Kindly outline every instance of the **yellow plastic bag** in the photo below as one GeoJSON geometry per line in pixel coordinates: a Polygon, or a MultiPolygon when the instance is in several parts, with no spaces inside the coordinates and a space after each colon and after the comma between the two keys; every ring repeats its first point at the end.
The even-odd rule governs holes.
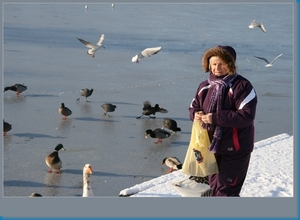
{"type": "Polygon", "coordinates": [[[193,122],[192,130],[191,135],[189,146],[186,155],[183,165],[182,169],[182,173],[187,174],[193,176],[204,177],[213,174],[218,173],[218,168],[215,157],[213,153],[209,151],[210,142],[207,131],[201,126],[201,122],[193,122]]]}

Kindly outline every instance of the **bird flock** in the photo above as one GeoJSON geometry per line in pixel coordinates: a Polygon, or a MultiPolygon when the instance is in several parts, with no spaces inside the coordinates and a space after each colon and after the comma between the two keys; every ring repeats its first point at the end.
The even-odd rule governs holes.
{"type": "MultiPolygon", "coordinates": [[[[182,130],[178,126],[176,120],[169,118],[164,118],[161,128],[147,129],[145,132],[145,139],[149,136],[152,138],[157,139],[154,143],[156,144],[161,143],[163,139],[170,137],[172,133],[175,133],[182,130]]],[[[61,158],[59,156],[59,152],[66,150],[62,143],[57,144],[52,152],[44,158],[45,163],[49,168],[46,172],[56,174],[61,174],[62,162],[61,158]]],[[[150,101],[144,101],[142,108],[142,114],[135,119],[139,119],[143,117],[147,117],[151,119],[155,119],[156,113],[160,113],[165,114],[169,111],[158,104],[152,106],[150,101]]],[[[86,164],[83,169],[83,188],[82,197],[90,197],[94,196],[91,185],[91,181],[90,179],[93,172],[90,164],[86,164]]],[[[4,92],[10,90],[15,92],[17,97],[19,97],[21,93],[28,89],[26,85],[20,84],[16,84],[14,85],[5,87],[4,92]]],[[[68,120],[68,117],[72,115],[72,110],[62,103],[58,109],[58,113],[63,116],[61,120],[68,120]]],[[[116,105],[109,103],[105,103],[100,106],[103,108],[103,115],[109,117],[113,117],[107,113],[114,112],[117,107],[116,105]]],[[[79,97],[76,99],[76,103],[80,101],[80,97],[85,97],[85,102],[92,102],[86,98],[91,96],[94,90],[86,88],[85,89],[81,89],[79,97]]],[[[170,172],[177,169],[181,169],[181,163],[175,165],[170,162],[170,160],[168,160],[161,163],[166,165],[171,168],[167,171],[170,172]]],[[[5,136],[8,132],[12,130],[12,125],[3,119],[3,136],[5,136]]],[[[42,195],[38,193],[32,193],[29,197],[42,197],[42,195]]],[[[173,158],[173,163],[177,163],[174,160],[173,158]]]]}
{"type": "MultiPolygon", "coordinates": [[[[146,138],[150,137],[157,140],[153,143],[158,144],[160,143],[165,139],[170,137],[174,133],[181,131],[181,128],[178,126],[176,121],[170,118],[164,118],[161,128],[150,128],[145,131],[144,136],[146,138]]],[[[45,157],[45,163],[49,168],[48,173],[52,173],[61,174],[62,162],[59,156],[59,151],[61,150],[66,151],[62,143],[58,143],[54,149],[54,151],[45,157]]],[[[169,111],[158,104],[152,106],[150,101],[144,101],[142,109],[142,114],[135,119],[139,119],[144,116],[155,120],[155,114],[160,113],[165,114],[169,111]]],[[[82,197],[90,197],[94,196],[91,185],[91,181],[90,179],[93,172],[92,167],[88,162],[83,168],[83,188],[82,197]]],[[[105,34],[101,34],[98,40],[95,44],[78,37],[76,37],[82,44],[88,48],[87,54],[93,58],[95,58],[96,52],[102,48],[106,48],[103,44],[105,38],[105,34]]],[[[146,48],[131,58],[132,63],[140,63],[141,59],[152,56],[158,53],[162,50],[161,46],[157,47],[152,47],[146,48]]],[[[161,163],[166,165],[170,169],[166,172],[171,172],[182,168],[182,164],[177,157],[170,156],[163,159],[161,163]]],[[[5,87],[3,92],[9,91],[14,91],[18,97],[23,92],[27,90],[27,86],[23,84],[14,84],[14,85],[5,87]]],[[[65,103],[62,103],[58,109],[58,113],[62,115],[62,120],[65,120],[72,115],[72,110],[65,105],[65,103]]],[[[103,112],[103,116],[112,117],[109,113],[116,111],[117,106],[111,103],[105,103],[101,105],[103,112]]],[[[83,88],[80,92],[80,96],[76,99],[76,103],[80,101],[80,97],[85,97],[86,102],[91,102],[87,99],[94,93],[94,89],[83,88]]],[[[249,29],[259,28],[266,34],[266,29],[262,23],[259,23],[254,20],[248,25],[249,29]]],[[[12,131],[12,125],[3,119],[3,136],[7,135],[7,132],[12,131]]],[[[253,57],[263,60],[268,64],[264,66],[269,67],[273,66],[273,62],[283,55],[282,52],[270,62],[266,58],[255,56],[253,57]]],[[[42,197],[42,195],[38,193],[32,193],[29,197],[42,197]]],[[[203,179],[200,180],[195,177],[190,177],[195,179],[198,182],[203,182],[203,179]]],[[[115,4],[111,4],[112,10],[115,6],[115,4]]],[[[85,9],[88,10],[88,5],[85,5],[85,9]]]]}

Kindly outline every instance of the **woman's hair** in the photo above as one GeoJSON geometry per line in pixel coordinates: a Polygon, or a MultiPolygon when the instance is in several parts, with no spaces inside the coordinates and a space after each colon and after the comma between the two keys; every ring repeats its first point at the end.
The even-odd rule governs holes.
{"type": "Polygon", "coordinates": [[[213,56],[217,56],[221,58],[227,65],[228,69],[228,74],[230,75],[234,75],[236,72],[236,67],[235,63],[236,57],[236,53],[234,49],[232,47],[228,46],[216,46],[205,51],[202,57],[202,65],[204,72],[209,72],[210,70],[209,59],[213,56]]]}

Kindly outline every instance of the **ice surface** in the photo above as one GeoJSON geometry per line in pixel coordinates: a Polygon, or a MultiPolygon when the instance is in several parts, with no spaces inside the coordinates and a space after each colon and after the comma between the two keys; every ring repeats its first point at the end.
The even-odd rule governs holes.
{"type": "Polygon", "coordinates": [[[95,171],[90,179],[95,196],[108,196],[117,197],[121,190],[166,174],[166,168],[160,163],[165,156],[175,156],[183,160],[188,146],[192,124],[188,117],[188,107],[200,82],[208,76],[202,71],[200,60],[203,52],[210,47],[220,44],[232,45],[237,51],[238,72],[250,80],[253,84],[258,95],[257,115],[255,120],[256,132],[255,140],[259,141],[284,133],[293,136],[293,7],[287,4],[249,4],[231,4],[218,7],[213,4],[120,4],[112,11],[110,4],[90,4],[87,11],[82,4],[4,4],[4,45],[4,76],[3,86],[24,83],[29,88],[17,97],[11,90],[3,93],[4,119],[12,125],[12,130],[3,138],[4,196],[28,196],[33,192],[38,192],[45,196],[58,196],[63,197],[78,196],[82,195],[82,170],[85,163],[90,163],[95,171]],[[164,117],[175,119],[182,130],[159,144],[154,144],[152,139],[144,139],[145,129],[161,127],[164,117]],[[62,174],[48,174],[44,158],[61,142],[67,150],[59,153],[63,163],[62,174]],[[88,56],[85,47],[75,38],[98,39],[100,33],[105,33],[105,49],[98,50],[95,58],[88,56]],[[142,112],[142,104],[146,99],[169,110],[167,114],[156,113],[156,120],[145,117],[136,119],[142,112]],[[162,51],[138,64],[130,62],[132,57],[146,47],[158,46],[162,46],[162,51]],[[252,56],[275,56],[280,53],[284,54],[272,68],[265,68],[263,63],[252,56]],[[103,116],[101,105],[107,102],[115,104],[117,108],[110,118],[103,116]],[[74,112],[66,121],[61,120],[58,109],[62,102],[74,112]],[[267,29],[267,34],[255,29],[249,29],[247,24],[254,19],[262,21],[267,29]],[[87,103],[83,97],[78,104],[76,101],[82,88],[94,88],[94,92],[87,103]],[[277,16],[279,10],[285,16],[277,16]]]}

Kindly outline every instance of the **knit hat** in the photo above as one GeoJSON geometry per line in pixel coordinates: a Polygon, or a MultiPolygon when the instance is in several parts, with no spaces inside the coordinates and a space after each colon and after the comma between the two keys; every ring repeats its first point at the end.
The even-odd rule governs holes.
{"type": "Polygon", "coordinates": [[[218,47],[223,49],[227,51],[229,54],[230,52],[230,54],[234,59],[235,62],[236,60],[236,53],[234,49],[230,46],[223,46],[219,45],[218,47]]]}
{"type": "Polygon", "coordinates": [[[236,53],[234,49],[230,46],[224,46],[220,45],[209,49],[204,52],[202,59],[202,65],[204,72],[208,72],[210,71],[209,66],[209,59],[213,56],[219,56],[228,66],[229,70],[229,74],[235,74],[236,70],[236,64],[235,66],[236,57],[236,53]]]}

